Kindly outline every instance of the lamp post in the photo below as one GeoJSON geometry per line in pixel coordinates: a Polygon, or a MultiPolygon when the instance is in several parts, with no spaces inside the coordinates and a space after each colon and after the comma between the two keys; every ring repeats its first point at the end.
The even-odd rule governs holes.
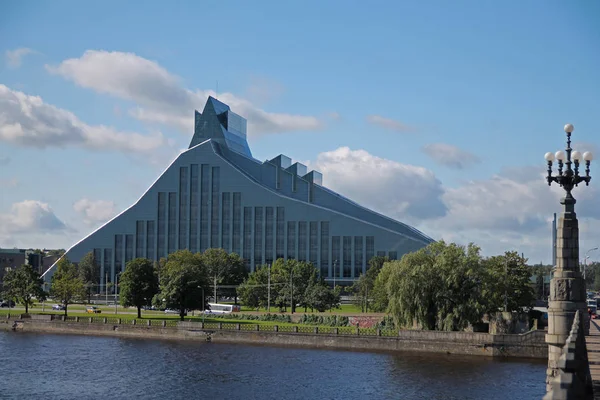
{"type": "Polygon", "coordinates": [[[118,314],[117,305],[118,284],[119,275],[122,273],[120,272],[115,275],[115,314],[118,314]]]}
{"type": "MultiPolygon", "coordinates": [[[[565,190],[565,196],[560,202],[564,207],[558,222],[556,249],[556,257],[553,277],[551,283],[548,312],[548,332],[546,336],[546,342],[549,346],[547,377],[547,391],[552,390],[551,380],[558,374],[558,364],[562,349],[570,332],[576,312],[580,311],[581,321],[587,321],[585,284],[579,266],[579,239],[578,222],[574,207],[576,202],[571,192],[579,184],[584,182],[588,186],[591,179],[590,174],[590,166],[593,156],[591,152],[580,153],[571,149],[571,135],[573,131],[573,125],[567,124],[564,128],[567,138],[567,146],[564,152],[546,153],[545,158],[548,167],[546,180],[549,186],[554,182],[565,190]],[[582,159],[585,163],[585,176],[580,175],[579,167],[582,159]],[[558,165],[557,174],[553,175],[553,163],[556,159],[558,165]]],[[[584,326],[584,330],[589,334],[589,320],[584,326]]]]}
{"type": "Polygon", "coordinates": [[[584,261],[583,278],[585,282],[586,277],[587,261],[589,258],[588,253],[592,251],[598,250],[598,247],[594,247],[586,251],[584,261]]]}
{"type": "Polygon", "coordinates": [[[338,260],[336,259],[333,264],[333,277],[334,291],[336,287],[336,273],[338,260]]]}

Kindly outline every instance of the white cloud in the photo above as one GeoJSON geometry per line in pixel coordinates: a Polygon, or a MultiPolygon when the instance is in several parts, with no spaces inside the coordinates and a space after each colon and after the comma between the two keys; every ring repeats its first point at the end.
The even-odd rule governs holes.
{"type": "MultiPolygon", "coordinates": [[[[137,107],[130,111],[130,115],[140,120],[150,123],[159,123],[173,126],[187,133],[192,133],[194,121],[193,110],[197,109],[201,111],[208,96],[217,97],[213,90],[200,90],[194,91],[184,88],[182,80],[169,72],[157,63],[132,53],[87,50],[82,57],[64,60],[57,66],[46,66],[47,70],[74,82],[78,85],[92,90],[136,103],[137,107]]],[[[267,112],[248,101],[229,93],[218,93],[218,99],[226,103],[237,113],[243,116],[248,120],[250,136],[297,131],[316,130],[322,127],[322,121],[318,117],[267,112]]]]}
{"type": "Polygon", "coordinates": [[[11,68],[17,68],[21,66],[22,60],[26,55],[35,53],[35,51],[31,49],[27,48],[19,48],[14,50],[6,50],[5,55],[7,65],[11,68]]]}
{"type": "Polygon", "coordinates": [[[324,184],[334,190],[363,205],[370,207],[379,212],[404,221],[428,219],[443,216],[446,212],[446,207],[442,202],[441,198],[443,191],[441,183],[430,170],[422,167],[404,164],[374,156],[363,150],[352,150],[347,147],[341,147],[336,150],[319,154],[316,160],[310,163],[310,167],[323,173],[324,184]]]}
{"type": "Polygon", "coordinates": [[[4,214],[0,214],[0,238],[4,238],[13,234],[26,233],[39,233],[61,231],[67,229],[66,225],[56,216],[51,208],[48,204],[39,201],[31,200],[27,200],[13,204],[9,213],[4,214]]]}
{"type": "Polygon", "coordinates": [[[421,148],[422,152],[426,154],[438,164],[457,169],[463,169],[476,163],[480,162],[479,157],[467,151],[461,149],[455,146],[443,143],[434,143],[425,145],[421,148]]]}
{"type": "Polygon", "coordinates": [[[89,225],[96,225],[105,222],[116,215],[116,206],[113,201],[101,200],[91,200],[87,198],[83,198],[73,203],[73,209],[82,216],[85,223],[89,225]]]}
{"type": "Polygon", "coordinates": [[[401,133],[414,132],[416,129],[401,122],[393,119],[388,118],[378,115],[367,115],[367,121],[372,124],[382,127],[386,129],[401,133]]]}
{"type": "Polygon", "coordinates": [[[111,127],[100,125],[93,126],[86,124],[77,118],[73,113],[46,103],[39,96],[31,96],[21,92],[12,90],[4,85],[0,84],[0,140],[27,147],[39,147],[37,148],[76,146],[95,150],[114,151],[120,151],[126,153],[150,153],[165,146],[167,142],[161,133],[154,133],[150,135],[143,135],[138,133],[118,131],[111,127]]]}

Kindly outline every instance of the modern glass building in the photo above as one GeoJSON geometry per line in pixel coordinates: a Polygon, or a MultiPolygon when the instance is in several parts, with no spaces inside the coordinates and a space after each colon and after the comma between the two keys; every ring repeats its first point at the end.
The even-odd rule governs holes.
{"type": "MultiPolygon", "coordinates": [[[[126,263],[137,256],[157,260],[179,249],[188,249],[193,252],[219,247],[238,254],[244,259],[249,270],[253,271],[257,266],[270,263],[279,258],[295,259],[312,262],[326,280],[351,281],[366,271],[371,256],[382,255],[394,259],[425,246],[433,240],[416,229],[365,208],[322,185],[322,174],[292,160],[283,154],[264,162],[253,159],[246,137],[246,120],[230,110],[228,106],[210,96],[202,113],[195,111],[195,131],[188,149],[180,154],[136,203],[70,248],[65,255],[75,263],[91,250],[100,268],[100,284],[114,282],[116,273],[124,270],[126,263]]],[[[54,270],[54,266],[44,276],[49,280],[54,270]]]]}

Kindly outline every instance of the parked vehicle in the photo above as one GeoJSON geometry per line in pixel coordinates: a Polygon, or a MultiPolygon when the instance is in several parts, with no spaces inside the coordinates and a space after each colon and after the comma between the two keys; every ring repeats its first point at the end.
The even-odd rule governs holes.
{"type": "Polygon", "coordinates": [[[15,306],[15,302],[11,300],[0,300],[0,307],[3,308],[14,308],[15,306]]]}
{"type": "Polygon", "coordinates": [[[213,303],[208,303],[210,309],[205,311],[204,313],[207,314],[229,314],[233,312],[237,312],[241,311],[241,307],[238,305],[225,304],[213,303]]]}
{"type": "Polygon", "coordinates": [[[96,314],[97,313],[101,313],[101,310],[98,308],[94,306],[91,306],[86,308],[86,313],[92,313],[96,314]]]}
{"type": "Polygon", "coordinates": [[[60,304],[55,304],[52,306],[52,310],[56,310],[60,311],[61,310],[65,310],[65,309],[64,305],[60,304]]]}

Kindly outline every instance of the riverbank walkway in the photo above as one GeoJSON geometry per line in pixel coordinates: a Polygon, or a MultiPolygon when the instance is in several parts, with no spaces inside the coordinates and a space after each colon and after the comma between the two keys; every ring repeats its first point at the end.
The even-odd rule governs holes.
{"type": "Polygon", "coordinates": [[[600,400],[600,328],[598,320],[591,320],[589,336],[586,336],[586,345],[588,353],[588,358],[594,389],[594,399],[600,400]]]}

